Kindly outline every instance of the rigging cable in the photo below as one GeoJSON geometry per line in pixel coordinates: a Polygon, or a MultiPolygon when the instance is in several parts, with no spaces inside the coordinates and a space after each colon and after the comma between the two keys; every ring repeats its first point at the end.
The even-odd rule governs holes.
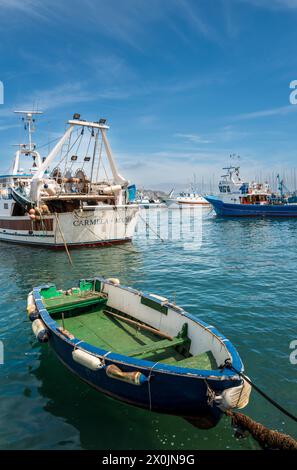
{"type": "MultiPolygon", "coordinates": [[[[92,133],[90,132],[90,136],[87,147],[85,157],[86,158],[88,156],[89,150],[90,145],[92,137],[92,133]]],[[[85,158],[84,160],[84,161],[82,165],[82,169],[84,169],[84,166],[86,162],[85,158]]],[[[88,127],[89,132],[90,130],[88,127]]]]}
{"type": "Polygon", "coordinates": [[[96,182],[98,182],[99,173],[100,165],[102,158],[102,154],[103,140],[101,135],[100,147],[99,151],[98,166],[97,164],[96,178],[96,182]]]}
{"type": "Polygon", "coordinates": [[[164,242],[164,239],[160,237],[160,236],[151,226],[141,215],[139,212],[139,216],[145,224],[146,228],[150,230],[159,238],[161,242],[164,242]]]}

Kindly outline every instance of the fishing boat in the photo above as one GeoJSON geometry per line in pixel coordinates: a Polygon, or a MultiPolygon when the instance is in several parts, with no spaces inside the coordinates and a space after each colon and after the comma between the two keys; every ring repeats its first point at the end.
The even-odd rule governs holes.
{"type": "Polygon", "coordinates": [[[56,140],[56,144],[47,156],[42,157],[36,145],[32,140],[32,135],[35,130],[36,115],[41,113],[36,111],[15,111],[20,115],[28,136],[28,143],[19,143],[11,169],[8,174],[0,175],[0,241],[53,248],[72,248],[86,246],[98,246],[131,241],[135,228],[139,209],[137,205],[129,202],[129,182],[119,173],[106,133],[109,128],[106,124],[106,119],[101,119],[95,122],[83,120],[77,112],[67,123],[67,128],[63,136],[56,140]],[[23,165],[30,167],[25,171],[23,165]]]}
{"type": "Polygon", "coordinates": [[[297,198],[293,195],[283,193],[284,186],[278,175],[279,184],[277,193],[273,192],[268,183],[248,182],[244,182],[240,176],[240,167],[230,166],[223,169],[228,171],[223,176],[219,183],[219,196],[205,196],[205,198],[213,207],[217,215],[221,216],[242,217],[246,216],[251,217],[257,216],[264,217],[297,217],[297,198]]]}
{"type": "Polygon", "coordinates": [[[233,344],[213,326],[204,322],[163,297],[152,293],[147,294],[130,287],[123,286],[118,279],[97,277],[80,280],[77,286],[67,290],[59,290],[53,284],[36,287],[28,296],[27,309],[34,333],[40,342],[48,342],[64,365],[79,378],[102,393],[124,402],[152,411],[186,417],[190,420],[199,419],[200,427],[213,427],[226,409],[241,408],[248,404],[250,389],[248,383],[229,368],[224,368],[227,360],[233,365],[237,372],[244,370],[243,364],[233,344]]]}

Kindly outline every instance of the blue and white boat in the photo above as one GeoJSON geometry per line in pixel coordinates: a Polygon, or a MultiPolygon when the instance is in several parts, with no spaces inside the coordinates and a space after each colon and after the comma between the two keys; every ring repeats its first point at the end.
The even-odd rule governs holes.
{"type": "Polygon", "coordinates": [[[265,217],[297,217],[297,198],[292,195],[285,195],[283,192],[283,183],[279,181],[279,193],[273,193],[268,183],[259,183],[255,182],[249,183],[242,180],[239,173],[239,167],[230,166],[223,169],[228,171],[227,172],[219,183],[219,196],[205,196],[205,198],[213,207],[217,215],[221,216],[238,217],[252,217],[256,216],[265,217]]]}
{"type": "Polygon", "coordinates": [[[66,291],[58,290],[53,284],[34,288],[28,297],[27,311],[32,323],[32,329],[40,342],[48,342],[64,365],[82,380],[99,391],[123,402],[153,411],[181,416],[191,420],[199,420],[199,425],[205,428],[215,426],[226,409],[242,408],[249,402],[250,386],[235,372],[223,366],[227,361],[239,372],[243,371],[244,367],[239,355],[232,343],[213,326],[205,323],[163,297],[153,294],[146,294],[132,288],[121,285],[118,279],[97,278],[80,280],[78,286],[66,291]]]}

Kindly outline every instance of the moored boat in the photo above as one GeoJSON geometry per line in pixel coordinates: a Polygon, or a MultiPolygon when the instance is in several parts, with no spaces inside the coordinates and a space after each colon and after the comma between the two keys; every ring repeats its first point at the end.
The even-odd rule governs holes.
{"type": "Polygon", "coordinates": [[[163,198],[163,200],[169,208],[170,207],[179,207],[185,205],[190,205],[209,206],[209,202],[205,199],[205,197],[201,195],[194,192],[182,192],[178,194],[180,195],[174,196],[174,194],[172,190],[168,196],[168,197],[163,198]]]}
{"type": "Polygon", "coordinates": [[[148,209],[161,208],[166,207],[165,203],[161,201],[158,197],[146,196],[143,191],[138,191],[136,196],[135,203],[142,209],[148,209]]]}
{"type": "Polygon", "coordinates": [[[63,364],[81,379],[96,389],[114,398],[133,405],[153,411],[181,416],[191,419],[200,419],[201,427],[210,427],[216,424],[225,410],[244,407],[248,402],[250,389],[247,383],[236,373],[229,368],[223,367],[227,360],[238,371],[242,372],[244,368],[238,353],[230,341],[221,334],[215,327],[205,323],[163,297],[153,294],[147,294],[120,284],[119,280],[98,277],[91,279],[80,280],[78,286],[66,291],[58,290],[53,284],[34,288],[28,297],[28,314],[32,322],[32,329],[40,342],[49,342],[63,364]]]}
{"type": "Polygon", "coordinates": [[[106,133],[109,128],[104,118],[94,122],[81,119],[80,115],[76,114],[67,123],[67,129],[46,157],[41,157],[37,147],[32,141],[37,111],[19,111],[28,133],[28,143],[19,143],[10,173],[0,176],[0,241],[27,244],[52,248],[72,248],[84,246],[98,246],[131,241],[135,229],[139,209],[137,205],[129,203],[129,182],[119,173],[106,133]],[[25,171],[21,165],[28,165],[30,161],[32,167],[25,171]]]}
{"type": "MultiPolygon", "coordinates": [[[[227,174],[223,175],[222,179],[219,183],[219,196],[205,196],[205,198],[213,207],[217,215],[221,216],[238,217],[293,217],[297,217],[297,202],[295,196],[285,195],[281,189],[279,193],[274,193],[271,189],[268,183],[248,182],[244,182],[239,175],[240,168],[231,166],[223,169],[227,170],[227,174]]],[[[282,189],[282,183],[278,187],[282,189]]]]}

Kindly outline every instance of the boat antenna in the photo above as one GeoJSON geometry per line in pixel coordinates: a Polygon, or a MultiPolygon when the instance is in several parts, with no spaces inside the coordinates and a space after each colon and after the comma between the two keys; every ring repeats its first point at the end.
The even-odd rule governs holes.
{"type": "MultiPolygon", "coordinates": [[[[32,152],[35,148],[35,144],[32,143],[32,135],[35,130],[35,122],[36,120],[35,115],[37,115],[44,114],[40,111],[30,111],[16,110],[13,112],[20,115],[20,119],[23,121],[24,125],[24,129],[28,131],[28,149],[26,143],[26,150],[28,150],[28,153],[32,152]]],[[[21,142],[20,145],[22,145],[21,142]]]]}

